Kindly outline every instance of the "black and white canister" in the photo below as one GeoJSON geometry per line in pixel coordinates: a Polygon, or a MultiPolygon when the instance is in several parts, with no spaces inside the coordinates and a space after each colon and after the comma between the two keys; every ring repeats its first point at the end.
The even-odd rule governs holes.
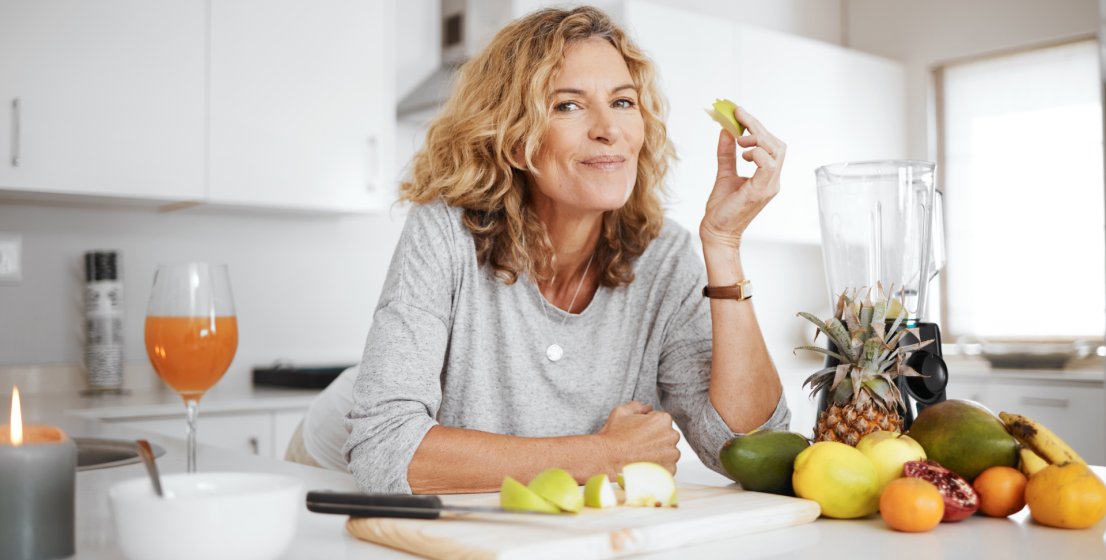
{"type": "Polygon", "coordinates": [[[119,272],[119,261],[117,251],[91,251],[84,254],[86,283],[84,290],[85,316],[85,364],[89,391],[119,391],[122,387],[123,352],[123,287],[119,272]]]}

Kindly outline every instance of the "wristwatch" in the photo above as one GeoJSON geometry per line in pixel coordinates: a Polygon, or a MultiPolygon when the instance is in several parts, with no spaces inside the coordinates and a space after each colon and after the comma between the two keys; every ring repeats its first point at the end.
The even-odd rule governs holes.
{"type": "Polygon", "coordinates": [[[704,297],[715,299],[728,299],[743,300],[750,299],[753,294],[751,281],[747,280],[743,280],[732,286],[714,287],[708,285],[704,287],[702,292],[704,297]]]}

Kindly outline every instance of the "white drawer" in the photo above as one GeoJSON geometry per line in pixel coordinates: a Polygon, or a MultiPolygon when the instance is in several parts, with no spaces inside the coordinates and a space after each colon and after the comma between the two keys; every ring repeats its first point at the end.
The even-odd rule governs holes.
{"type": "Polygon", "coordinates": [[[1101,385],[1087,384],[1036,382],[1013,380],[993,379],[989,385],[985,404],[996,412],[1005,411],[1021,414],[1040,422],[1063,438],[1091,464],[1100,464],[1106,462],[1106,393],[1101,385]]]}

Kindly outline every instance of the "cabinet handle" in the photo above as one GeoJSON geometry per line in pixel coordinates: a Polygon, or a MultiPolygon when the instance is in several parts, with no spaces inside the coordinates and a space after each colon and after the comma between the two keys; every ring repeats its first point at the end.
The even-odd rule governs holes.
{"type": "Polygon", "coordinates": [[[11,123],[11,166],[18,167],[20,163],[20,112],[20,98],[13,98],[11,108],[12,118],[11,123]]]}
{"type": "Polygon", "coordinates": [[[1020,398],[1020,403],[1024,405],[1032,405],[1062,408],[1068,408],[1071,400],[1063,398],[1050,398],[1026,396],[1020,398]]]}
{"type": "Polygon", "coordinates": [[[375,135],[367,138],[367,159],[366,163],[368,175],[368,182],[366,186],[367,191],[371,193],[375,192],[377,183],[379,182],[379,158],[380,160],[377,138],[375,135]]]}
{"type": "Polygon", "coordinates": [[[255,436],[251,436],[248,441],[251,451],[255,455],[259,455],[259,439],[255,436]]]}

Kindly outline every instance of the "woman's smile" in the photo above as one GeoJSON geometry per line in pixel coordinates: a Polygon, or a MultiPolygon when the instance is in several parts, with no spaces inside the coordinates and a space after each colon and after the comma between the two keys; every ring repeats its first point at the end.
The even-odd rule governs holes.
{"type": "Polygon", "coordinates": [[[613,155],[604,155],[600,156],[590,157],[580,161],[586,169],[606,172],[617,171],[623,168],[626,160],[625,157],[613,155]]]}

